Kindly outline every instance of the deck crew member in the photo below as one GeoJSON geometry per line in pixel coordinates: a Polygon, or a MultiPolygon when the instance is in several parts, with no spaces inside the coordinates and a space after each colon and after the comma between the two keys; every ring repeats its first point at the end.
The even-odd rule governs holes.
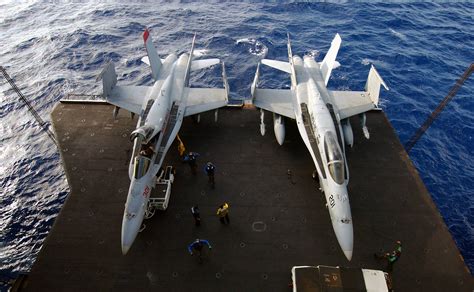
{"type": "Polygon", "coordinates": [[[396,246],[394,250],[390,253],[387,253],[386,256],[388,262],[387,267],[387,271],[392,272],[394,263],[400,258],[402,250],[402,245],[400,240],[396,241],[396,246]]]}
{"type": "Polygon", "coordinates": [[[196,226],[200,226],[201,219],[200,218],[200,213],[199,209],[197,205],[196,205],[191,208],[191,212],[195,221],[195,224],[196,226]]]}
{"type": "Polygon", "coordinates": [[[209,249],[212,249],[212,247],[208,241],[204,239],[196,239],[195,241],[191,243],[188,247],[188,250],[191,255],[194,255],[193,251],[194,252],[196,252],[200,256],[205,243],[207,245],[209,249]]]}
{"type": "Polygon", "coordinates": [[[218,207],[217,214],[221,223],[224,224],[230,224],[229,214],[229,207],[228,203],[225,203],[218,207]]]}
{"type": "Polygon", "coordinates": [[[192,174],[195,175],[197,174],[197,164],[196,160],[199,155],[198,153],[193,152],[189,152],[184,158],[183,162],[187,162],[189,165],[191,169],[192,174]]]}
{"type": "Polygon", "coordinates": [[[386,269],[388,272],[392,272],[394,263],[400,258],[402,250],[402,245],[400,240],[397,240],[395,249],[391,252],[386,253],[382,254],[374,254],[375,258],[380,259],[386,259],[387,261],[387,265],[386,269]]]}
{"type": "Polygon", "coordinates": [[[207,162],[205,169],[205,171],[208,176],[208,182],[214,190],[215,186],[214,174],[215,172],[215,167],[211,162],[207,162]]]}

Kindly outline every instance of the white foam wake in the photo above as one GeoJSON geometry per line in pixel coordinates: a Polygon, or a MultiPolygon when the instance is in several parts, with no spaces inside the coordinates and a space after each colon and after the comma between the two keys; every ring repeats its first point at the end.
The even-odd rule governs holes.
{"type": "Polygon", "coordinates": [[[244,44],[249,47],[248,51],[250,54],[258,56],[264,59],[268,52],[268,47],[258,40],[254,38],[243,38],[236,41],[236,44],[244,44]]]}
{"type": "Polygon", "coordinates": [[[389,31],[394,35],[400,39],[406,41],[407,39],[407,37],[403,34],[394,30],[395,29],[389,28],[389,31]]]}

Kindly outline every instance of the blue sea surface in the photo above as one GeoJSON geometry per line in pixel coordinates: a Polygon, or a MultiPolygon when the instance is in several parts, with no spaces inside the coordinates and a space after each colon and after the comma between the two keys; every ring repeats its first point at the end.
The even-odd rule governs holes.
{"type": "MultiPolygon", "coordinates": [[[[381,105],[396,131],[402,143],[406,142],[448,92],[462,73],[474,60],[474,3],[402,3],[382,4],[346,3],[300,3],[278,4],[240,3],[140,3],[132,4],[110,3],[26,2],[0,1],[0,65],[5,67],[25,95],[30,99],[42,118],[48,122],[54,105],[70,92],[89,94],[100,93],[101,87],[95,79],[107,61],[114,61],[121,85],[151,85],[150,69],[139,60],[146,54],[141,35],[145,27],[149,27],[159,54],[163,56],[173,52],[181,53],[189,50],[193,34],[197,32],[196,55],[221,58],[225,63],[233,99],[250,98],[250,87],[258,61],[265,57],[273,59],[287,60],[286,33],[290,32],[294,54],[314,56],[319,62],[323,58],[335,34],[341,34],[342,44],[337,59],[341,65],[333,71],[329,84],[330,89],[347,90],[362,90],[372,63],[391,89],[381,93],[381,105]]],[[[30,269],[69,191],[56,147],[44,133],[4,79],[0,78],[0,267],[3,278],[30,269]]],[[[474,267],[474,114],[474,81],[472,76],[411,152],[410,156],[432,196],[471,271],[474,267]]],[[[290,78],[268,69],[260,80],[267,87],[288,88],[290,78]]],[[[220,68],[214,71],[192,75],[192,85],[221,85],[220,68]]]]}

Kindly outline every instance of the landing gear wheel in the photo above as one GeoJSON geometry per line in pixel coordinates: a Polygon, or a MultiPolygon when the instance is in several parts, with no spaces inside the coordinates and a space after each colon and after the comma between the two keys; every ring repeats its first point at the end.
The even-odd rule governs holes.
{"type": "Polygon", "coordinates": [[[148,219],[154,216],[156,209],[157,208],[153,207],[149,204],[148,203],[147,209],[145,213],[145,219],[148,219]]]}

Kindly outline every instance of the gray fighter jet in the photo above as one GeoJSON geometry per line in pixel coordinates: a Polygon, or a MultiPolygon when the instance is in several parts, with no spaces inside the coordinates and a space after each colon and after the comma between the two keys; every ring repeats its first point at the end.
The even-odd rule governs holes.
{"type": "Polygon", "coordinates": [[[311,56],[306,56],[302,59],[292,55],[290,42],[288,34],[288,62],[264,59],[260,63],[291,74],[291,89],[258,89],[259,71],[259,63],[251,91],[254,105],[261,109],[261,134],[265,135],[264,110],[273,111],[275,136],[279,144],[283,143],[285,136],[284,117],[295,119],[301,136],[310,153],[316,168],[313,177],[319,176],[320,188],[325,195],[330,216],[337,239],[347,259],[351,261],[353,250],[353,227],[347,187],[349,175],[345,154],[345,143],[353,146],[353,134],[349,118],[355,115],[359,115],[365,137],[369,139],[369,133],[365,124],[366,118],[364,112],[378,108],[380,85],[388,88],[373,66],[370,70],[364,91],[333,91],[326,88],[341,42],[341,37],[337,33],[329,50],[322,62],[318,64],[311,56]]]}
{"type": "Polygon", "coordinates": [[[148,56],[142,60],[150,66],[154,82],[153,86],[117,86],[117,77],[113,64],[109,63],[100,75],[103,83],[103,95],[109,103],[115,105],[114,118],[117,114],[119,109],[122,108],[139,115],[137,127],[131,134],[130,139],[134,142],[133,151],[129,167],[130,186],[125,206],[122,225],[121,242],[123,255],[127,253],[140,230],[143,220],[150,210],[148,205],[151,192],[154,187],[165,156],[178,133],[184,117],[219,108],[225,106],[228,101],[228,88],[224,66],[222,62],[222,72],[224,84],[224,88],[190,88],[189,83],[190,72],[221,63],[219,59],[193,60],[194,36],[190,53],[183,53],[178,57],[174,54],[168,55],[164,60],[160,59],[154,46],[148,29],[143,32],[143,36],[148,56]]]}

